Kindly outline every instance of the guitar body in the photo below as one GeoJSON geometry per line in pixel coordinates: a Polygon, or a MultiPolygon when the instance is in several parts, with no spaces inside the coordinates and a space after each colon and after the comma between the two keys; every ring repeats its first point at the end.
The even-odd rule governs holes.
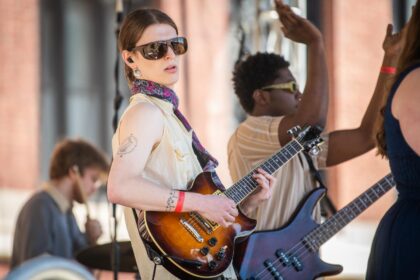
{"type": "Polygon", "coordinates": [[[319,257],[317,251],[310,250],[301,239],[319,225],[311,218],[315,204],[321,199],[325,192],[325,189],[315,189],[304,199],[293,216],[290,223],[280,229],[267,231],[259,231],[252,234],[245,240],[236,244],[234,260],[233,262],[240,279],[262,279],[266,280],[271,279],[291,280],[304,279],[314,279],[321,276],[335,275],[342,271],[342,267],[338,265],[333,265],[323,262],[319,257]]]}
{"type": "MultiPolygon", "coordinates": [[[[200,218],[193,217],[191,213],[180,213],[166,212],[144,211],[144,220],[147,231],[153,242],[154,248],[164,256],[169,256],[163,260],[163,266],[173,274],[181,279],[214,279],[221,275],[229,266],[232,261],[234,250],[234,244],[236,237],[242,233],[251,232],[255,227],[256,221],[248,218],[240,212],[236,218],[235,223],[227,228],[222,227],[204,220],[205,225],[200,223],[200,218]]],[[[197,176],[190,191],[202,194],[207,194],[222,193],[215,183],[215,174],[208,172],[203,172],[197,176]]]]}

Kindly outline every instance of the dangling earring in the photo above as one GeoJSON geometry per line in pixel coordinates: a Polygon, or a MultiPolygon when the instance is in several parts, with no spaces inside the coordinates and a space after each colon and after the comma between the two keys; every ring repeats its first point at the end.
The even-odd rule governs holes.
{"type": "Polygon", "coordinates": [[[135,78],[140,79],[141,77],[141,71],[137,68],[133,70],[133,74],[135,78]]]}

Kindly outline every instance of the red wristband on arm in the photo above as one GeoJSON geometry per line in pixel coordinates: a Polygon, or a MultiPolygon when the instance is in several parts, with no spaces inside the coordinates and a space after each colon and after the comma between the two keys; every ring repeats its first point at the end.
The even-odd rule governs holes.
{"type": "Polygon", "coordinates": [[[396,67],[386,66],[382,66],[380,71],[381,73],[390,74],[395,74],[396,72],[396,67]]]}
{"type": "Polygon", "coordinates": [[[176,207],[174,211],[174,212],[178,213],[182,212],[185,195],[185,192],[181,191],[179,191],[179,195],[176,207]]]}

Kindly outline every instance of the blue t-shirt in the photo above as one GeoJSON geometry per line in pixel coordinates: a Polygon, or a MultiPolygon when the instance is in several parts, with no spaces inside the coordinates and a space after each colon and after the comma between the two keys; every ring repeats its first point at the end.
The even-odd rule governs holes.
{"type": "Polygon", "coordinates": [[[12,268],[29,259],[45,253],[70,259],[75,257],[75,253],[88,245],[86,237],[79,229],[71,208],[64,213],[60,209],[58,205],[48,192],[42,191],[33,195],[26,203],[19,214],[15,229],[11,267],[12,268]]]}

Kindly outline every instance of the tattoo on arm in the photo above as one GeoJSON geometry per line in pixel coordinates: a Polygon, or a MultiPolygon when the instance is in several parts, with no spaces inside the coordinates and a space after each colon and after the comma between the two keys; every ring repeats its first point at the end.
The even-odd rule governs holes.
{"type": "Polygon", "coordinates": [[[137,144],[137,138],[132,134],[130,134],[130,136],[124,140],[120,146],[118,151],[117,154],[121,157],[131,152],[136,148],[137,144]]]}
{"type": "Polygon", "coordinates": [[[178,197],[178,191],[172,190],[171,192],[170,190],[169,196],[167,200],[166,209],[167,212],[170,212],[174,210],[175,208],[178,197]]]}

